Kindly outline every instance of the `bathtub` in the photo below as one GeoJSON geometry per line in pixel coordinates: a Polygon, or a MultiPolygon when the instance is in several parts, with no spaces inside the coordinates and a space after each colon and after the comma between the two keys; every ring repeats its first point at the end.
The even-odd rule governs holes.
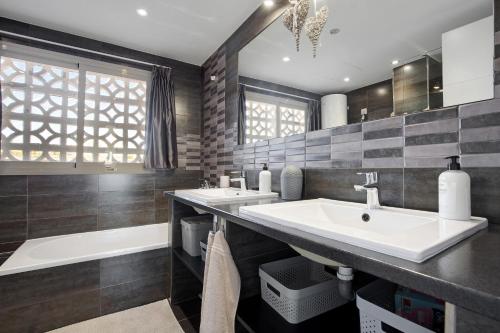
{"type": "Polygon", "coordinates": [[[65,265],[123,255],[169,247],[168,223],[142,226],[66,235],[27,240],[0,267],[0,276],[65,265]]]}

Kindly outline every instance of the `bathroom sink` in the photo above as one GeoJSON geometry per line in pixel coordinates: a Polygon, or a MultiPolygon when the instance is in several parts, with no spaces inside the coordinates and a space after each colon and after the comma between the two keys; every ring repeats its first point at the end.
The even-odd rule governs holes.
{"type": "Polygon", "coordinates": [[[203,204],[210,204],[229,203],[233,202],[253,200],[273,198],[277,198],[279,194],[274,192],[268,193],[260,193],[259,191],[249,190],[243,190],[235,188],[214,188],[212,189],[198,189],[180,190],[176,190],[175,194],[180,197],[203,204]]]}
{"type": "Polygon", "coordinates": [[[379,209],[368,210],[364,204],[322,199],[299,201],[243,207],[239,208],[240,214],[259,224],[276,224],[289,227],[313,234],[404,259],[420,263],[441,252],[482,229],[487,227],[487,219],[483,218],[473,217],[468,221],[447,220],[439,218],[438,213],[388,207],[383,207],[379,209]]]}

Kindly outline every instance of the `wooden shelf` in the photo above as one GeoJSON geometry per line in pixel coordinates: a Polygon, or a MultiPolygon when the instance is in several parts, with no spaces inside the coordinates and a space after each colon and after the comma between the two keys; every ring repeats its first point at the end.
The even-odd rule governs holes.
{"type": "Polygon", "coordinates": [[[338,308],[325,313],[321,315],[298,324],[290,324],[267,304],[263,301],[259,295],[240,301],[237,314],[237,319],[249,332],[256,333],[266,332],[293,333],[303,332],[307,333],[318,332],[359,332],[359,313],[356,307],[355,302],[351,302],[338,308]]]}
{"type": "Polygon", "coordinates": [[[201,256],[193,257],[191,256],[180,247],[173,249],[174,255],[195,275],[198,280],[203,283],[204,267],[205,263],[201,260],[201,256]]]}

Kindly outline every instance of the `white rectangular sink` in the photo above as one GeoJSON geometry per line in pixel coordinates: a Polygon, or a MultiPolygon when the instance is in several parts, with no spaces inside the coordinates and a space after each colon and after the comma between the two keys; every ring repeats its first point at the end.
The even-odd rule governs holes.
{"type": "Polygon", "coordinates": [[[404,259],[420,263],[439,253],[462,240],[487,227],[488,223],[486,218],[473,217],[468,221],[447,220],[439,218],[438,213],[388,207],[384,207],[380,209],[368,210],[364,204],[322,199],[300,201],[243,207],[239,208],[241,215],[261,224],[273,223],[293,228],[313,234],[404,259]]]}
{"type": "Polygon", "coordinates": [[[203,204],[213,204],[228,203],[242,201],[265,199],[278,197],[278,193],[270,192],[272,193],[260,193],[259,191],[247,190],[242,190],[235,188],[215,188],[211,189],[198,189],[180,190],[176,190],[175,194],[180,197],[203,204]]]}

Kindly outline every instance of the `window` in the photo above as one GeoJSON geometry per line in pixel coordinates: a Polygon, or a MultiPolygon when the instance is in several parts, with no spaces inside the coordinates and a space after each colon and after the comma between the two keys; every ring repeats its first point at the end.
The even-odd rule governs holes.
{"type": "Polygon", "coordinates": [[[252,143],[263,140],[279,137],[284,137],[305,132],[305,127],[307,104],[294,100],[254,93],[247,93],[246,110],[246,143],[252,143]]]}
{"type": "Polygon", "coordinates": [[[69,162],[78,164],[87,163],[102,163],[111,156],[115,163],[141,163],[143,159],[145,128],[145,119],[148,73],[144,71],[73,57],[12,44],[8,44],[7,50],[0,50],[0,77],[2,84],[2,100],[3,108],[2,119],[0,160],[14,162],[69,162]]]}

